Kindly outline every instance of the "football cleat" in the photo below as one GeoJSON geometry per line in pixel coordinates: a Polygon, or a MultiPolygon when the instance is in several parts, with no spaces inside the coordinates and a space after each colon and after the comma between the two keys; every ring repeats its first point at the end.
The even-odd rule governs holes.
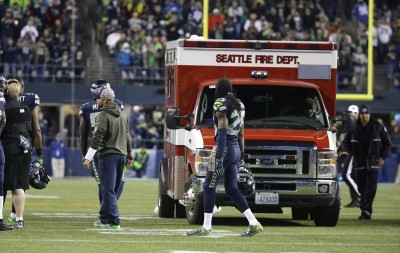
{"type": "Polygon", "coordinates": [[[255,225],[250,225],[246,231],[239,235],[241,237],[251,237],[263,231],[263,227],[262,226],[259,222],[255,225]]]}
{"type": "Polygon", "coordinates": [[[3,219],[0,219],[0,231],[14,230],[13,229],[13,227],[10,227],[5,224],[4,225],[3,219]]]}
{"type": "Polygon", "coordinates": [[[24,225],[24,221],[20,220],[18,220],[14,225],[14,229],[17,229],[15,230],[19,229],[23,229],[24,225]]]}
{"type": "Polygon", "coordinates": [[[98,220],[94,222],[94,226],[97,228],[102,229],[115,229],[117,230],[121,228],[120,225],[107,224],[103,224],[100,220],[98,220]]]}
{"type": "Polygon", "coordinates": [[[16,218],[14,217],[9,216],[7,220],[7,224],[8,226],[12,226],[13,227],[14,226],[16,222],[16,218]]]}
{"type": "Polygon", "coordinates": [[[208,230],[203,227],[200,229],[188,232],[187,233],[188,236],[212,236],[213,234],[212,228],[208,230]]]}

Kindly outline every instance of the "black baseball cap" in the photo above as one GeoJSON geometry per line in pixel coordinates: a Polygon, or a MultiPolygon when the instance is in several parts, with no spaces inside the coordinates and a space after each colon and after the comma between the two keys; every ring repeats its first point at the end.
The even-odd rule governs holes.
{"type": "Polygon", "coordinates": [[[359,113],[362,114],[370,114],[370,109],[368,105],[364,104],[362,104],[359,108],[359,113]]]}

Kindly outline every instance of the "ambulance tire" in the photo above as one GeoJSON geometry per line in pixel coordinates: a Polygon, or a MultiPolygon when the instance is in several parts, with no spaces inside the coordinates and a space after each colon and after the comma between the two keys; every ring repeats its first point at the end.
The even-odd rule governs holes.
{"type": "MultiPolygon", "coordinates": [[[[199,225],[203,224],[204,214],[204,198],[202,195],[196,194],[190,194],[191,197],[190,197],[188,206],[186,206],[186,217],[188,221],[189,224],[195,224],[199,225]]],[[[189,178],[188,182],[185,187],[185,191],[187,192],[191,192],[192,186],[192,182],[194,178],[192,174],[189,178]]]]}
{"type": "Polygon", "coordinates": [[[175,213],[176,211],[175,216],[177,218],[186,218],[186,210],[185,206],[181,205],[178,200],[175,204],[175,213]]]}
{"type": "Polygon", "coordinates": [[[336,197],[332,205],[331,206],[315,207],[311,209],[311,216],[314,221],[314,224],[319,227],[335,227],[337,224],[339,218],[341,201],[340,193],[338,187],[336,197]]]}
{"type": "Polygon", "coordinates": [[[292,207],[292,219],[295,220],[308,220],[310,211],[309,210],[308,208],[304,208],[292,207]]]}
{"type": "Polygon", "coordinates": [[[166,182],[167,176],[164,174],[167,172],[163,171],[163,166],[161,165],[159,180],[159,186],[158,207],[158,216],[162,218],[173,218],[174,216],[175,202],[167,193],[168,188],[167,181],[166,182]]]}

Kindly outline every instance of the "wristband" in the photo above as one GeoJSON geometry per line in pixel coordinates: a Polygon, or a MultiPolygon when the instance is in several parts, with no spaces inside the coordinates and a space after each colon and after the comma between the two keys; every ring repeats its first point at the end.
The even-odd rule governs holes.
{"type": "Polygon", "coordinates": [[[93,158],[97,150],[93,149],[94,148],[89,148],[89,149],[86,155],[85,154],[85,159],[91,161],[93,158]]]}
{"type": "Polygon", "coordinates": [[[216,158],[223,158],[225,151],[226,145],[227,129],[221,128],[223,129],[218,129],[216,139],[217,152],[216,153],[216,158]]]}
{"type": "Polygon", "coordinates": [[[40,148],[38,149],[37,147],[36,152],[37,157],[38,156],[42,156],[42,149],[40,148]]]}

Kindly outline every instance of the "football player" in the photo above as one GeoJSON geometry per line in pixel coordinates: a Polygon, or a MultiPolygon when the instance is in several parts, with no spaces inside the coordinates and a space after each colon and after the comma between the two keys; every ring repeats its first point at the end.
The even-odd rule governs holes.
{"type": "MultiPolygon", "coordinates": [[[[4,196],[3,192],[4,176],[4,169],[5,157],[3,147],[1,143],[0,141],[0,231],[12,230],[12,228],[3,223],[3,214],[4,196]]],[[[0,136],[6,122],[5,119],[6,115],[5,114],[5,104],[6,104],[4,96],[4,91],[6,84],[6,80],[2,75],[0,78],[0,136]]]]}
{"type": "Polygon", "coordinates": [[[203,227],[197,230],[188,232],[187,235],[192,236],[213,236],[212,223],[213,210],[216,200],[216,190],[219,179],[223,178],[226,192],[234,202],[238,210],[242,212],[249,222],[249,226],[247,230],[239,235],[242,237],[250,237],[263,231],[263,227],[254,216],[245,198],[238,188],[237,181],[237,165],[243,159],[244,145],[244,124],[245,108],[243,103],[233,95],[232,85],[229,79],[223,78],[218,80],[215,90],[215,94],[216,100],[213,105],[214,115],[214,129],[216,130],[215,143],[215,148],[216,152],[214,164],[210,164],[207,173],[204,184],[204,214],[203,227]]]}

